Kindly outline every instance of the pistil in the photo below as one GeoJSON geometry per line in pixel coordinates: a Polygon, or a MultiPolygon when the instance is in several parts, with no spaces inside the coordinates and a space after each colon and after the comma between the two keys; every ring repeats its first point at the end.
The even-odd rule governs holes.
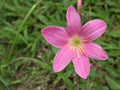
{"type": "Polygon", "coordinates": [[[87,42],[87,40],[83,40],[78,37],[74,36],[76,37],[73,37],[71,41],[70,40],[69,45],[73,46],[73,51],[79,50],[82,55],[84,52],[84,50],[81,45],[82,43],[87,42]]]}

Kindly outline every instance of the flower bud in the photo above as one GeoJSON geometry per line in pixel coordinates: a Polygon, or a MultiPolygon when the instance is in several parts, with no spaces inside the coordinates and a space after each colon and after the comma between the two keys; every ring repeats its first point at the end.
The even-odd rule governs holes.
{"type": "Polygon", "coordinates": [[[80,14],[82,7],[82,0],[78,0],[77,5],[77,9],[80,14]]]}

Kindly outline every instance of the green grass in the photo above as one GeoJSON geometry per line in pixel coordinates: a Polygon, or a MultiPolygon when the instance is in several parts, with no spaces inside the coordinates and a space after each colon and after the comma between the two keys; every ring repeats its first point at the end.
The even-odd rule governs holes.
{"type": "Polygon", "coordinates": [[[80,78],[74,71],[72,63],[68,65],[66,69],[58,73],[53,72],[52,65],[53,60],[54,56],[58,49],[50,45],[45,41],[40,32],[44,27],[51,25],[66,26],[66,19],[65,17],[67,9],[71,4],[76,6],[77,0],[70,0],[72,1],[66,0],[0,0],[0,90],[66,90],[64,89],[71,90],[81,90],[79,89],[88,90],[109,90],[120,89],[120,0],[83,0],[82,16],[82,22],[83,24],[89,20],[98,18],[104,20],[108,26],[106,31],[104,35],[100,38],[94,41],[99,44],[106,50],[109,55],[109,59],[106,61],[95,61],[91,59],[91,71],[89,76],[87,80],[80,78]]]}

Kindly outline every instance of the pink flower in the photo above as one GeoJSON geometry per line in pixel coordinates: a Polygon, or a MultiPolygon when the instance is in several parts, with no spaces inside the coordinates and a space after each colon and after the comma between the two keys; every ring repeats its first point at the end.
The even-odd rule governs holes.
{"type": "Polygon", "coordinates": [[[106,28],[106,23],[103,21],[99,19],[92,20],[88,22],[83,26],[82,27],[81,22],[79,14],[78,14],[73,6],[70,6],[67,11],[67,16],[66,14],[67,22],[67,26],[66,28],[57,26],[49,26],[43,29],[42,32],[43,37],[52,45],[56,47],[61,48],[56,54],[53,62],[53,66],[54,72],[58,72],[62,70],[72,61],[74,66],[75,72],[81,77],[85,79],[87,78],[90,71],[90,63],[88,57],[98,60],[104,60],[108,59],[108,55],[107,54],[102,48],[102,47],[97,44],[93,43],[92,41],[99,37],[105,32],[106,28]]]}

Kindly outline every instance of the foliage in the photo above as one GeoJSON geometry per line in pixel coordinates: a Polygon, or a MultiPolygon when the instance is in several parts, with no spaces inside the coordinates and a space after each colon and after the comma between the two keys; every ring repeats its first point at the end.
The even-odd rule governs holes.
{"type": "Polygon", "coordinates": [[[120,32],[120,0],[83,0],[82,16],[82,23],[84,24],[87,20],[98,18],[103,20],[107,23],[108,27],[105,34],[100,38],[95,41],[101,45],[107,51],[109,55],[109,59],[106,61],[96,61],[91,59],[91,72],[87,80],[81,79],[74,71],[72,63],[64,70],[58,73],[54,73],[52,67],[52,63],[54,56],[58,49],[55,48],[48,44],[43,38],[40,32],[41,29],[49,25],[53,25],[66,26],[66,21],[65,16],[67,9],[71,4],[76,6],[77,1],[73,0],[69,1],[70,0],[0,0],[0,57],[0,90],[16,90],[16,88],[19,90],[62,90],[66,89],[71,90],[77,90],[81,89],[86,90],[100,90],[102,89],[107,90],[112,89],[112,90],[116,89],[120,89],[120,32]]]}

